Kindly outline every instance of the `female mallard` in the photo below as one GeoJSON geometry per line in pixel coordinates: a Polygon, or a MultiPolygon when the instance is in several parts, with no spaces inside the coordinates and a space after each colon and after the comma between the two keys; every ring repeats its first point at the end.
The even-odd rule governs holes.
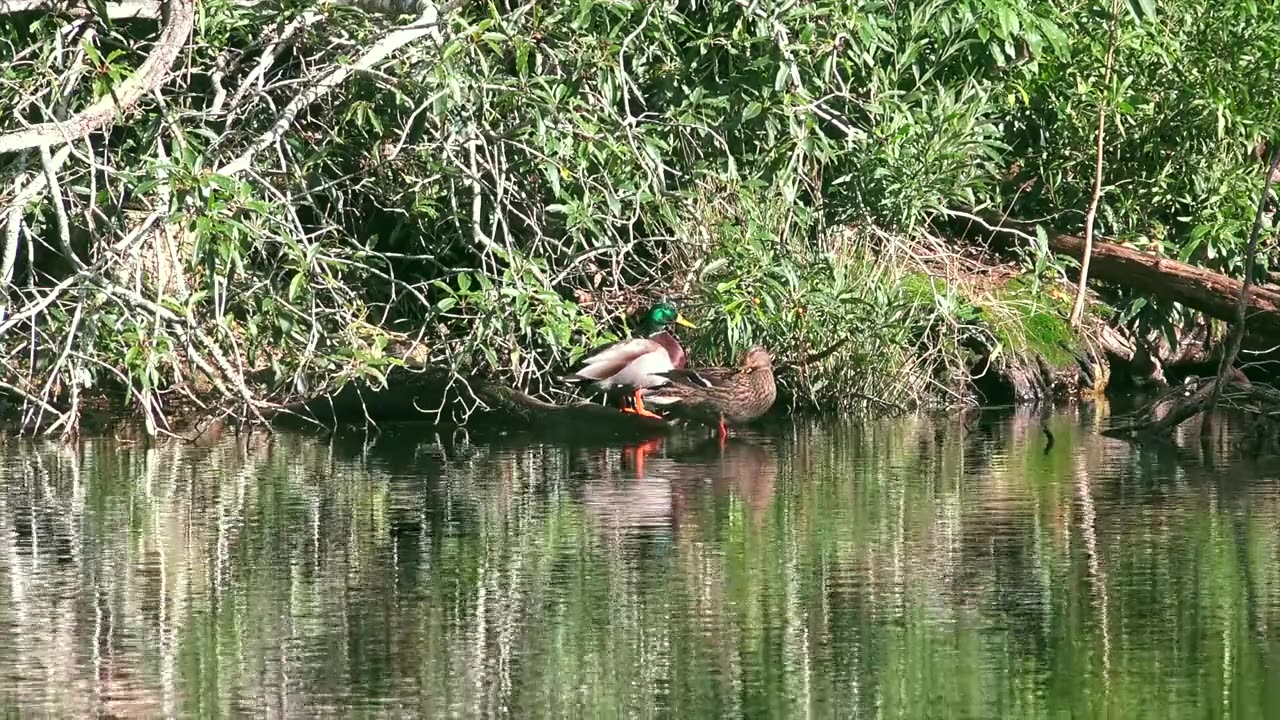
{"type": "Polygon", "coordinates": [[[642,389],[670,382],[661,373],[684,368],[686,364],[686,353],[668,328],[673,323],[692,328],[696,326],[682,316],[674,305],[663,301],[649,309],[637,329],[638,337],[619,341],[598,349],[584,359],[577,371],[561,379],[568,383],[578,385],[591,384],[605,393],[624,391],[634,400],[634,408],[626,408],[626,397],[622,398],[623,412],[631,412],[655,418],[659,416],[645,409],[639,393],[642,389]]]}
{"type": "Polygon", "coordinates": [[[717,426],[722,439],[727,437],[726,424],[744,424],[761,416],[770,409],[776,398],[776,388],[770,355],[762,346],[755,346],[746,351],[738,367],[716,367],[692,369],[675,369],[661,374],[669,383],[644,390],[643,397],[650,405],[663,409],[668,415],[717,426]]]}

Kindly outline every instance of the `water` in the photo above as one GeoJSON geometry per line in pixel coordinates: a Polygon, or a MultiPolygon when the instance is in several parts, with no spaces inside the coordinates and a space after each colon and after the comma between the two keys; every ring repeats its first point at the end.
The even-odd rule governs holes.
{"type": "Polygon", "coordinates": [[[672,438],[638,460],[621,449],[471,442],[413,429],[328,441],[293,435],[223,438],[201,447],[101,437],[76,446],[0,437],[0,707],[7,716],[84,716],[733,717],[1279,717],[1280,689],[1280,464],[1227,456],[1229,426],[1194,450],[1141,449],[1096,435],[1093,416],[1054,416],[1055,446],[1046,454],[1037,417],[988,416],[967,429],[955,420],[803,424],[737,437],[723,451],[697,434],[672,438]]]}

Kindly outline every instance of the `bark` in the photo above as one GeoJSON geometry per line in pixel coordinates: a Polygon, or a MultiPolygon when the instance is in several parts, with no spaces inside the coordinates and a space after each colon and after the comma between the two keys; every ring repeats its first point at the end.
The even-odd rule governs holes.
{"type": "MultiPolygon", "coordinates": [[[[1178,302],[1221,320],[1232,321],[1237,320],[1237,306],[1243,290],[1243,282],[1217,272],[1114,243],[1095,242],[1092,255],[1092,278],[1142,292],[1159,298],[1178,302]]],[[[1280,337],[1280,291],[1265,287],[1253,286],[1249,290],[1246,302],[1249,332],[1273,338],[1280,337]]],[[[1084,255],[1085,241],[1078,236],[1048,232],[1048,246],[1051,251],[1079,259],[1084,255]]],[[[999,228],[1034,237],[1035,227],[1014,221],[988,217],[987,222],[990,227],[999,228]]]]}
{"type": "Polygon", "coordinates": [[[564,405],[548,403],[514,389],[476,378],[456,375],[446,368],[430,366],[390,372],[385,388],[375,389],[357,381],[348,383],[335,393],[292,404],[274,412],[269,418],[284,424],[317,424],[328,427],[340,424],[418,421],[447,426],[466,425],[530,431],[540,436],[568,439],[599,439],[609,437],[643,438],[664,435],[671,426],[665,421],[622,412],[617,408],[586,402],[564,405]]]}

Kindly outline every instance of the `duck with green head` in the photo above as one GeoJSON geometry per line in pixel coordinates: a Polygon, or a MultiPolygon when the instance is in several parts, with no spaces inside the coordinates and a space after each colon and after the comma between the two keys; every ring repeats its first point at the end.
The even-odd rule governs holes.
{"type": "Polygon", "coordinates": [[[635,337],[619,341],[596,349],[582,361],[576,371],[562,378],[565,382],[576,385],[590,385],[608,394],[624,392],[623,411],[656,418],[661,417],[645,409],[640,394],[642,389],[661,385],[670,381],[660,373],[685,368],[687,354],[669,329],[671,324],[693,328],[697,326],[682,316],[676,306],[668,302],[660,302],[649,309],[640,320],[635,337]],[[633,407],[626,407],[627,396],[633,401],[633,407]]]}

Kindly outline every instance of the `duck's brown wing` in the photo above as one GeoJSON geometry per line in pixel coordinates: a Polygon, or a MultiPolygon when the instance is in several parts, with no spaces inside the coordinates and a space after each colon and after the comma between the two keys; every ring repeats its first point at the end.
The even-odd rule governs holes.
{"type": "Polygon", "coordinates": [[[740,369],[725,367],[707,367],[705,368],[690,368],[673,370],[661,374],[677,384],[689,385],[694,387],[707,388],[728,387],[740,369]]]}

